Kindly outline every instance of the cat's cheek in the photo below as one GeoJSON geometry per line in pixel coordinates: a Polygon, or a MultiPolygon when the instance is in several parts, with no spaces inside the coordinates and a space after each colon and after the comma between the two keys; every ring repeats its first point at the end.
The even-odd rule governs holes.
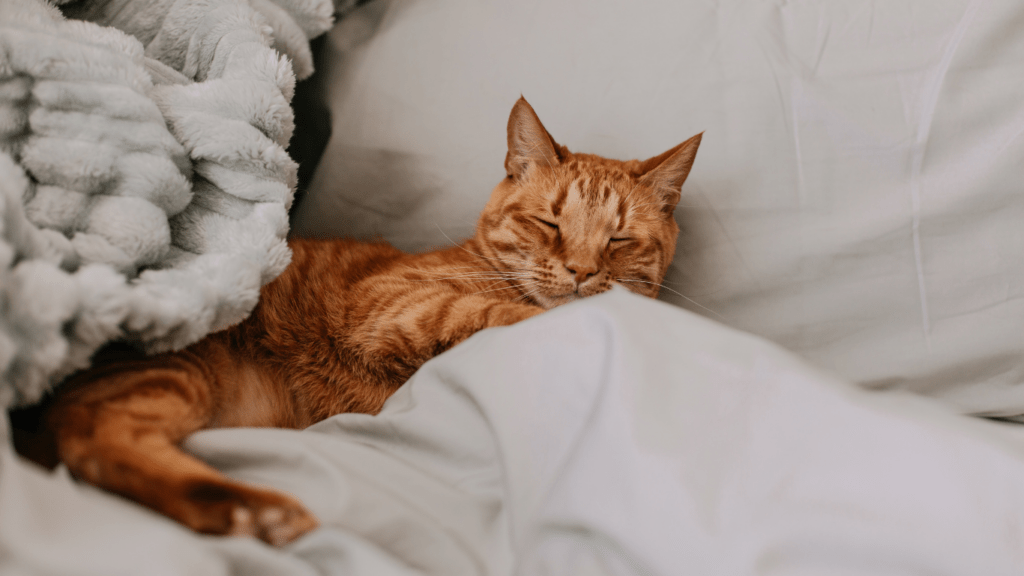
{"type": "Polygon", "coordinates": [[[594,296],[610,290],[612,283],[607,272],[603,272],[600,276],[589,281],[579,287],[578,292],[579,296],[585,298],[594,296]]]}
{"type": "Polygon", "coordinates": [[[533,294],[533,299],[542,310],[549,310],[563,304],[568,303],[572,299],[552,297],[544,294],[533,294]]]}
{"type": "MultiPolygon", "coordinates": [[[[627,281],[617,281],[613,283],[629,291],[643,296],[656,297],[656,291],[651,285],[627,281]]],[[[623,276],[628,278],[628,275],[623,276]]]]}

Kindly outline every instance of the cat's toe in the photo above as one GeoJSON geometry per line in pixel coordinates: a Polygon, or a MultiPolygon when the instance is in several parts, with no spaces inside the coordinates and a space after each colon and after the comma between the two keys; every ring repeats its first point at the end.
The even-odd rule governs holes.
{"type": "Polygon", "coordinates": [[[165,513],[197,531],[209,534],[256,537],[274,546],[285,545],[319,526],[319,522],[298,500],[277,491],[244,485],[229,481],[220,482],[204,480],[190,485],[186,492],[187,498],[174,501],[179,505],[167,507],[165,513]]]}
{"type": "Polygon", "coordinates": [[[262,509],[257,516],[258,537],[274,546],[281,546],[289,543],[318,527],[319,523],[314,516],[297,503],[288,503],[284,506],[273,506],[262,509]]]}
{"type": "Polygon", "coordinates": [[[243,506],[236,506],[232,509],[231,516],[231,524],[226,534],[230,536],[256,536],[256,523],[252,511],[243,506]]]}

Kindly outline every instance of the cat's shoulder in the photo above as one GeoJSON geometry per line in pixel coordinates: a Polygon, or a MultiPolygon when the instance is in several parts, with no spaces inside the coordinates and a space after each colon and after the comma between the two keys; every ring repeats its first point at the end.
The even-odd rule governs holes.
{"type": "Polygon", "coordinates": [[[306,238],[292,237],[287,241],[292,253],[291,262],[282,277],[305,278],[327,275],[350,280],[379,272],[395,262],[405,259],[409,256],[385,241],[364,241],[347,238],[306,238]]]}

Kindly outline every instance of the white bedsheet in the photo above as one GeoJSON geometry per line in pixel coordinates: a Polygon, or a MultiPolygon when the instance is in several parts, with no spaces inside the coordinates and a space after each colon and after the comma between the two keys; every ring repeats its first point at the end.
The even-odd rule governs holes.
{"type": "Polygon", "coordinates": [[[775,346],[674,307],[619,291],[560,308],[510,328],[487,330],[429,363],[390,400],[380,416],[340,415],[305,430],[233,429],[200,432],[186,447],[236,477],[285,488],[302,498],[323,521],[323,527],[280,551],[250,539],[199,537],[148,511],[73,482],[64,474],[44,475],[5,451],[0,458],[0,574],[182,574],[521,575],[838,575],[871,574],[1018,575],[1024,573],[1024,453],[1017,429],[952,414],[930,400],[863,391],[817,372],[775,346]]]}

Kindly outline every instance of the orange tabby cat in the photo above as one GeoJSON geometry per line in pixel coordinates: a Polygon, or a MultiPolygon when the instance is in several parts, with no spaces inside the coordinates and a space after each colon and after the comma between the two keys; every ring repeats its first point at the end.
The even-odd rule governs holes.
{"type": "Polygon", "coordinates": [[[283,544],[314,528],[318,521],[295,499],[282,493],[234,481],[179,449],[178,444],[191,433],[204,428],[239,426],[304,427],[340,412],[378,413],[386,399],[427,360],[487,327],[509,325],[563,303],[603,292],[618,283],[637,293],[655,297],[674,252],[678,229],[672,214],[700,143],[700,134],[650,160],[621,162],[569,151],[552,139],[528,103],[522,97],[514,106],[508,124],[507,178],[497,185],[479,220],[475,235],[458,246],[418,255],[406,254],[385,243],[292,239],[293,262],[279,278],[265,287],[251,318],[179,352],[150,357],[132,356],[100,358],[93,369],[77,375],[60,388],[49,415],[61,459],[77,477],[155,509],[202,533],[251,534],[273,544],[283,544]]]}

